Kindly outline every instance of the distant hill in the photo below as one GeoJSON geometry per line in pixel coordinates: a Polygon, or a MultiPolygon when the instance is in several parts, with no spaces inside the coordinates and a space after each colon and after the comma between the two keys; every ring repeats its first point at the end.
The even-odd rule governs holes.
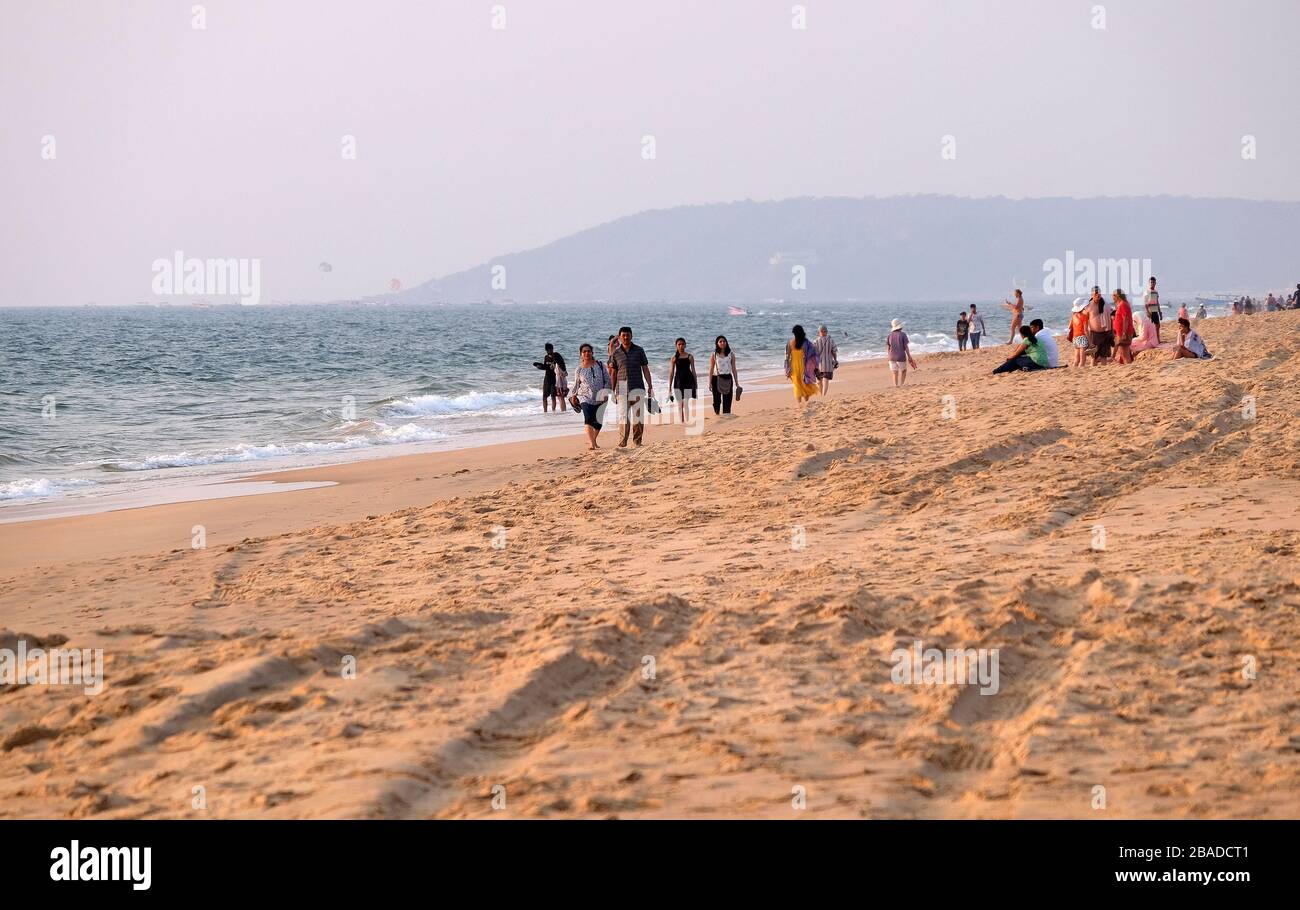
{"type": "Polygon", "coordinates": [[[396,297],[409,302],[540,301],[761,301],[767,299],[836,301],[958,299],[1005,295],[1016,280],[1032,298],[1043,295],[1044,262],[1072,254],[1079,259],[1149,259],[1163,290],[1216,291],[1293,287],[1300,278],[1300,203],[1173,197],[1046,198],[1021,200],[923,195],[882,198],[803,198],[774,202],[741,202],[678,207],[635,214],[411,288],[396,297]],[[796,265],[804,268],[806,288],[792,288],[796,265]]]}

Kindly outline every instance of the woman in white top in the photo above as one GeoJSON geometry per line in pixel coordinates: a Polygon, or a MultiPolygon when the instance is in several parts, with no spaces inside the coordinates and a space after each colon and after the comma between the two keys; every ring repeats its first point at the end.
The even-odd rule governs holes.
{"type": "Polygon", "coordinates": [[[597,438],[602,426],[602,418],[611,390],[610,376],[605,364],[595,359],[591,344],[583,344],[580,348],[581,363],[576,373],[576,379],[573,387],[571,404],[582,411],[590,451],[598,449],[597,438]]]}
{"type": "Polygon", "coordinates": [[[730,348],[725,336],[719,335],[715,341],[715,350],[711,356],[709,370],[713,408],[715,415],[720,413],[730,415],[733,396],[739,397],[740,389],[735,355],[730,348]]]}

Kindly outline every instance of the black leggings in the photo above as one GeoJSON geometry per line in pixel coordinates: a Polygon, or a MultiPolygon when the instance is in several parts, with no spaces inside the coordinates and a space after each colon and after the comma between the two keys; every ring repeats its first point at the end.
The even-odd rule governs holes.
{"type": "Polygon", "coordinates": [[[721,413],[730,414],[733,397],[733,393],[729,392],[724,395],[720,393],[717,378],[715,376],[710,383],[712,395],[712,405],[715,415],[721,413]]]}

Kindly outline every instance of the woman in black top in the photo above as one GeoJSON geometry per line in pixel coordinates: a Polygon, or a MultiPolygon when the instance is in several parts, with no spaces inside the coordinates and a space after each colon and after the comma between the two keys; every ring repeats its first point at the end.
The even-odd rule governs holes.
{"type": "Polygon", "coordinates": [[[675,352],[669,363],[669,386],[678,405],[680,417],[684,424],[688,419],[688,409],[687,400],[695,398],[697,391],[697,381],[694,364],[694,357],[686,351],[686,342],[684,338],[677,338],[675,352]]]}

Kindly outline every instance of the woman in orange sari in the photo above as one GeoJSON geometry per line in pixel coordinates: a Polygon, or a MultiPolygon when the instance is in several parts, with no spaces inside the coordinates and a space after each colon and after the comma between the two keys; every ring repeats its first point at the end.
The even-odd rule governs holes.
{"type": "Polygon", "coordinates": [[[785,374],[792,382],[796,401],[802,403],[820,392],[816,374],[818,362],[815,346],[807,339],[802,325],[795,325],[792,330],[792,339],[787,342],[785,353],[785,374]]]}

